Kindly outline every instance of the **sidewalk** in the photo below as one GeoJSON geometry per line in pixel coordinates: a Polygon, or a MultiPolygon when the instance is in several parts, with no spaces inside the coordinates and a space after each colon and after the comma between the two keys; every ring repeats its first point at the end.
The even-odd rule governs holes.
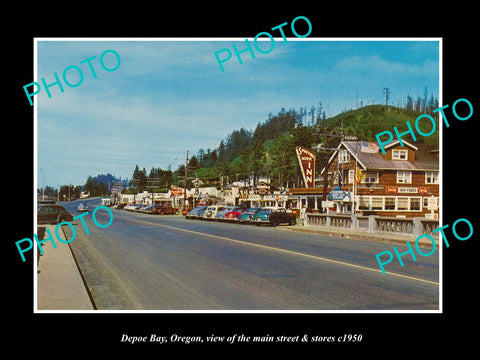
{"type": "MultiPolygon", "coordinates": [[[[346,238],[356,240],[361,240],[382,242],[403,245],[408,241],[413,246],[417,238],[412,235],[405,235],[381,232],[371,233],[364,231],[358,231],[329,227],[305,226],[301,224],[297,224],[296,226],[280,226],[277,228],[284,230],[303,232],[313,234],[314,234],[346,238]]],[[[426,237],[420,239],[418,243],[419,247],[428,248],[432,248],[432,242],[426,237]]],[[[439,238],[434,238],[437,249],[438,248],[439,242],[439,238]]]]}
{"type": "MultiPolygon", "coordinates": [[[[39,260],[37,266],[37,310],[94,310],[93,306],[71,251],[69,244],[65,244],[55,239],[56,249],[54,248],[51,241],[43,243],[44,254],[39,256],[39,260]]],[[[54,238],[55,238],[55,225],[46,225],[54,238]]],[[[59,231],[59,235],[64,239],[66,239],[63,231],[59,231]]],[[[48,237],[47,232],[44,237],[48,237]]]]}

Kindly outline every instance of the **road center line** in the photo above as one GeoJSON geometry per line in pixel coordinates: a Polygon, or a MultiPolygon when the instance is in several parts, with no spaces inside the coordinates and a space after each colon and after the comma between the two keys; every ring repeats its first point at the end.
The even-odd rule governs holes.
{"type": "MultiPolygon", "coordinates": [[[[196,231],[190,230],[185,229],[163,224],[147,222],[142,220],[134,219],[130,219],[130,220],[147,224],[152,225],[160,226],[176,230],[194,234],[204,236],[211,237],[223,240],[240,244],[245,245],[281,252],[314,259],[318,260],[342,265],[370,271],[379,273],[383,274],[381,270],[336,260],[303,253],[270,246],[264,245],[233,239],[226,237],[204,233],[196,231]]],[[[385,274],[404,278],[417,281],[424,282],[436,285],[440,283],[432,281],[387,271],[385,274]]]]}

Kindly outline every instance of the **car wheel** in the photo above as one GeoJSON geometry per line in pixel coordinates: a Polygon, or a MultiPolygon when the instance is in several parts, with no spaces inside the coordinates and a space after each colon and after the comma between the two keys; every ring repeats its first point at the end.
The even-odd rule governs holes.
{"type": "Polygon", "coordinates": [[[274,227],[278,226],[278,222],[272,222],[272,226],[274,227]]]}
{"type": "Polygon", "coordinates": [[[296,219],[292,219],[292,221],[291,219],[289,225],[293,226],[296,225],[296,219]]]}

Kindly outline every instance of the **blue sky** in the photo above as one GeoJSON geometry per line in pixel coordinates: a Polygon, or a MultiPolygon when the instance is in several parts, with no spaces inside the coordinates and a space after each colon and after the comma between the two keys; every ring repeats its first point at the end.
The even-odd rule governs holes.
{"type": "MultiPolygon", "coordinates": [[[[47,84],[54,83],[54,71],[61,77],[65,68],[72,65],[81,68],[84,78],[79,87],[68,87],[62,82],[64,93],[56,85],[50,88],[52,97],[48,98],[44,89],[35,98],[37,114],[37,156],[38,182],[42,187],[42,174],[46,185],[55,187],[66,184],[83,185],[89,175],[110,173],[122,178],[131,177],[136,164],[149,170],[153,166],[175,170],[185,159],[187,148],[192,156],[200,149],[214,148],[236,128],[254,129],[257,123],[265,121],[269,114],[285,109],[316,106],[321,100],[329,117],[356,106],[356,94],[364,104],[383,103],[383,87],[391,88],[390,103],[395,104],[408,94],[422,96],[425,88],[439,98],[439,40],[433,39],[394,41],[343,41],[326,39],[290,38],[285,43],[281,37],[276,39],[273,51],[262,55],[254,47],[255,59],[247,52],[241,54],[243,65],[234,56],[223,64],[225,71],[221,71],[214,54],[225,47],[233,52],[232,43],[240,50],[245,48],[244,38],[191,40],[173,39],[115,41],[90,39],[37,39],[37,81],[44,77],[47,84]],[[104,71],[99,62],[100,54],[109,49],[116,51],[121,59],[121,66],[113,72],[104,71]],[[79,63],[93,56],[97,57],[91,62],[98,76],[94,79],[88,65],[79,63]]],[[[116,61],[112,53],[104,57],[107,68],[115,66],[116,61]]],[[[79,81],[74,70],[68,70],[67,79],[73,83],[79,81]]],[[[271,41],[267,43],[258,45],[262,49],[268,49],[271,41]]]]}

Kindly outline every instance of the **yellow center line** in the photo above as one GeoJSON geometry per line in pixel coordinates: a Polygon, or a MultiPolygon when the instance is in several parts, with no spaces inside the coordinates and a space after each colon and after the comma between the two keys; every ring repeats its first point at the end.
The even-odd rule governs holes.
{"type": "MultiPolygon", "coordinates": [[[[147,224],[152,225],[160,226],[176,230],[199,235],[211,237],[244,245],[256,247],[281,252],[310,258],[323,261],[361,269],[375,272],[383,274],[381,270],[336,260],[303,253],[295,251],[264,245],[233,239],[226,237],[204,233],[195,231],[157,223],[153,223],[141,220],[135,219],[130,219],[130,220],[147,224]]],[[[432,281],[387,271],[385,274],[428,283],[436,285],[440,283],[432,281]]]]}

